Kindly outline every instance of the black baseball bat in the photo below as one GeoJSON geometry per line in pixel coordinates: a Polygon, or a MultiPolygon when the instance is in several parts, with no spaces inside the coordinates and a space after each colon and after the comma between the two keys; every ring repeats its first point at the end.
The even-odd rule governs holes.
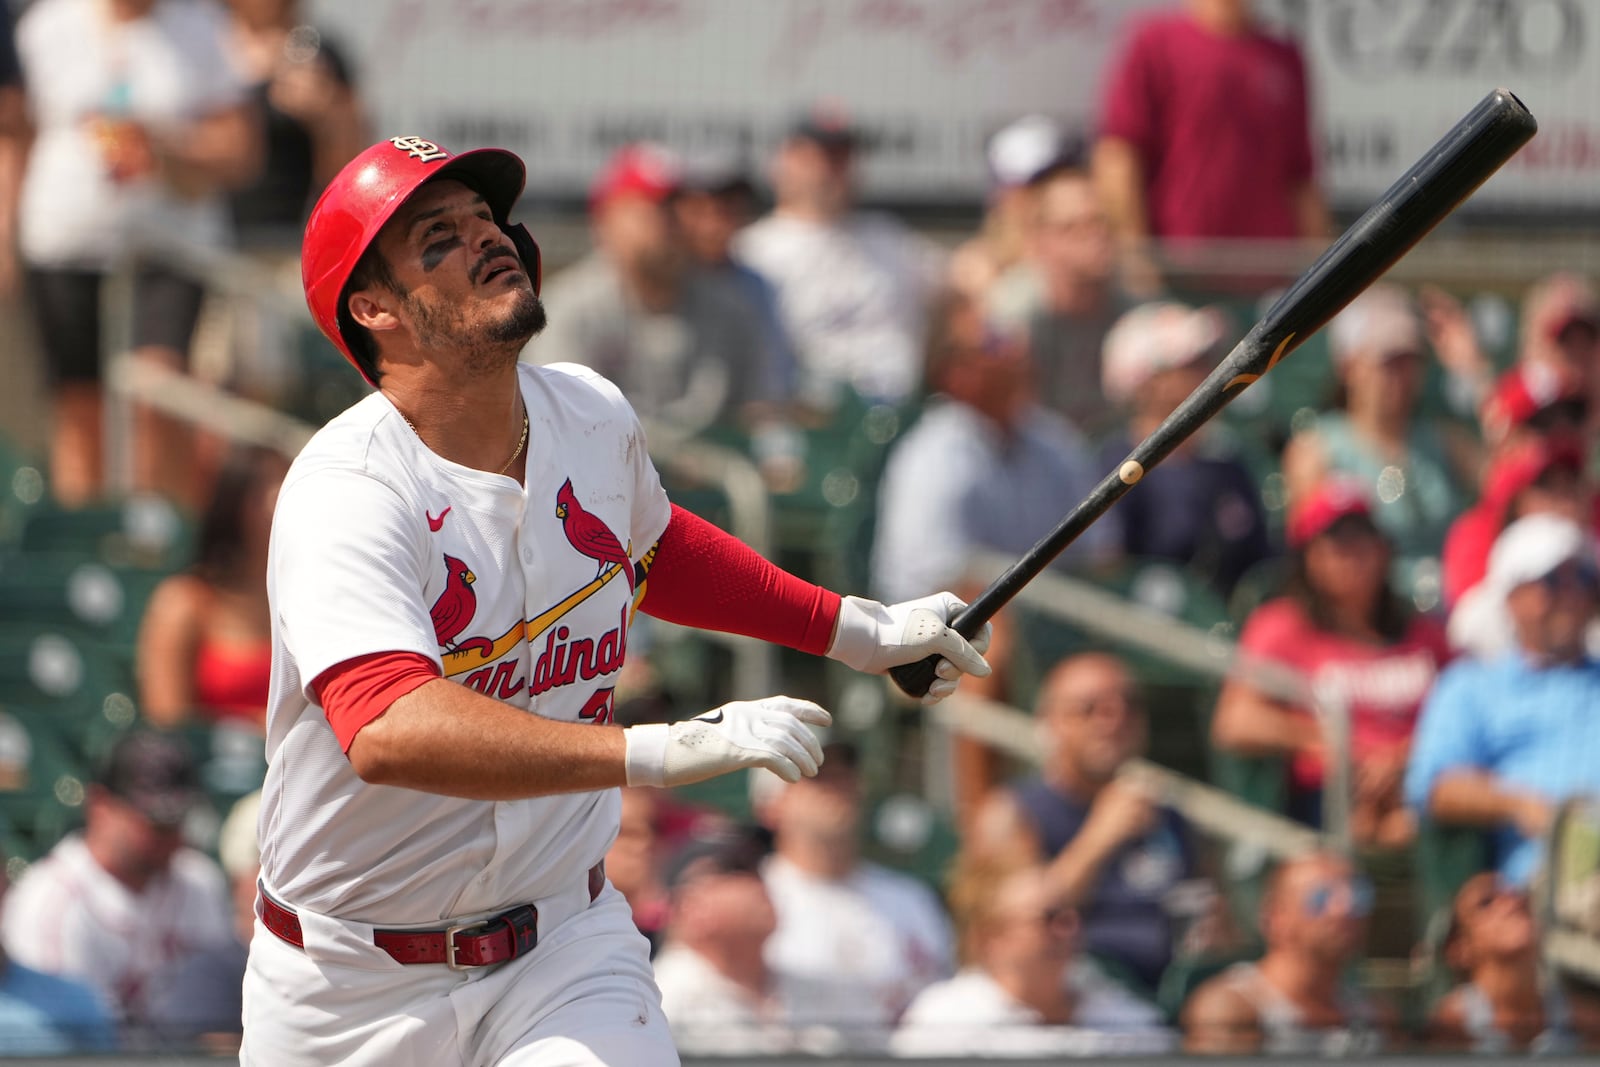
{"type": "MultiPolygon", "coordinates": [[[[968,639],[1152,468],[1246,388],[1273,367],[1367,288],[1481,185],[1536,133],[1538,123],[1523,103],[1507,89],[1495,89],[1462,118],[1300,276],[1196,390],[1178,408],[1048,534],[1000,576],[951,621],[954,629],[968,639]]],[[[890,670],[896,684],[910,696],[923,696],[934,678],[935,656],[890,670]]]]}

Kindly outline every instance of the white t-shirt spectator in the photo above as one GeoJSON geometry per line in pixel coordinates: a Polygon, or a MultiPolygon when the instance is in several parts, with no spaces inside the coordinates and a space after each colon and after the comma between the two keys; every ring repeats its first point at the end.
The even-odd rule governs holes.
{"type": "Polygon", "coordinates": [[[849,1047],[864,1047],[882,1039],[914,996],[929,984],[952,973],[952,930],[937,897],[924,885],[911,877],[865,862],[843,880],[834,881],[812,876],[775,854],[763,866],[763,877],[778,918],[778,928],[766,945],[766,961],[782,983],[795,1024],[829,1026],[839,1031],[849,1047]]]}
{"type": "Polygon", "coordinates": [[[890,217],[874,214],[855,214],[831,226],[773,214],[749,226],[736,240],[735,255],[770,281],[776,291],[781,318],[797,350],[800,366],[800,393],[806,399],[828,407],[837,399],[839,387],[849,386],[866,397],[899,400],[911,395],[921,381],[925,321],[931,296],[943,277],[943,252],[890,217]]]}
{"type": "Polygon", "coordinates": [[[969,969],[924,990],[910,1006],[890,1043],[895,1054],[910,1056],[974,1056],[993,1057],[1153,1055],[1170,1051],[1176,1043],[1156,1008],[1117,986],[1086,961],[1078,961],[1069,969],[1067,980],[1077,999],[1070,1025],[1047,1024],[1033,1009],[1015,999],[983,970],[969,969]]]}
{"type": "Polygon", "coordinates": [[[220,194],[183,198],[155,175],[117,181],[109,171],[97,141],[99,119],[121,117],[144,126],[157,138],[194,120],[238,104],[244,99],[244,81],[227,60],[225,8],[208,0],[159,0],[146,16],[124,23],[112,23],[103,0],[36,0],[20,18],[16,40],[36,134],[23,183],[19,238],[23,258],[37,266],[104,270],[127,250],[133,227],[166,240],[216,247],[230,235],[226,202],[220,194]]]}
{"type": "Polygon", "coordinates": [[[71,835],[29,868],[5,898],[3,923],[5,955],[35,970],[76,979],[97,990],[127,1023],[143,1023],[153,980],[189,955],[233,944],[234,936],[228,887],[221,869],[203,853],[184,847],[175,854],[167,873],[152,880],[142,892],[135,892],[107,872],[92,858],[81,836],[71,835]]]}
{"type": "Polygon", "coordinates": [[[775,981],[767,997],[760,996],[726,978],[700,954],[684,946],[669,943],[652,962],[662,998],[662,1007],[680,1051],[701,1054],[732,1055],[771,1055],[797,1050],[798,1043],[781,990],[775,981]]]}

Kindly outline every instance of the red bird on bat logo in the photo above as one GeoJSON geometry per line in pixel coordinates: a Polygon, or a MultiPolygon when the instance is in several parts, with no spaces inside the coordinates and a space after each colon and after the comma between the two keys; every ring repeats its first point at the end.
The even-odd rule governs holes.
{"type": "Polygon", "coordinates": [[[443,558],[448,569],[445,588],[431,608],[430,613],[438,644],[454,651],[457,647],[455,640],[470,624],[476,609],[476,596],[472,586],[477,577],[462,560],[445,554],[443,558]]]}
{"type": "Polygon", "coordinates": [[[578,500],[569,477],[557,492],[556,516],[562,520],[563,530],[570,544],[580,553],[598,562],[597,574],[613,562],[619,566],[632,592],[635,579],[632,563],[619,540],[601,519],[587,512],[578,500]]]}

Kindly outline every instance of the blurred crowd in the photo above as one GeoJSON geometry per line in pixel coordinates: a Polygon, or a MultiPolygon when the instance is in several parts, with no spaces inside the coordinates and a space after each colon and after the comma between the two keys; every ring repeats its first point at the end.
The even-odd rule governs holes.
{"type": "MultiPolygon", "coordinates": [[[[1186,440],[1054,564],[1091,583],[1160,560],[1227,610],[1237,647],[1229,677],[1195,709],[1213,761],[1269,783],[1245,799],[1316,829],[1340,815],[1351,848],[1304,851],[1242,876],[1226,850],[1125,772],[1163,729],[1136,664],[1093,636],[1038,663],[1037,618],[1012,610],[995,619],[994,672],[973,693],[1030,709],[1038,764],[1026,769],[967,737],[953,744],[954,856],[932,882],[872,861],[867,738],[830,737],[821,774],[790,786],[762,772],[730,808],[650,790],[628,790],[608,870],[652,944],[666,1012],[685,1050],[735,1054],[868,1050],[913,1055],[1146,1055],[1168,1051],[1348,1054],[1385,1048],[1565,1051],[1600,1048],[1600,988],[1541,954],[1543,847],[1566,801],[1600,790],[1600,648],[1595,459],[1600,436],[1600,297],[1587,278],[1555,273],[1521,292],[1515,352],[1500,352],[1456,294],[1381,283],[1360,296],[1326,328],[1325,402],[1283,424],[1217,421],[1186,440]],[[1428,980],[1420,1000],[1363,983],[1368,933],[1385,890],[1416,876],[1429,843],[1464,836],[1478,849],[1431,914],[1407,915],[1387,948],[1428,980]]],[[[977,230],[951,248],[858,201],[858,164],[873,144],[843,109],[820,105],[795,118],[768,158],[623,144],[588,190],[589,252],[547,278],[548,328],[523,358],[586,364],[619,383],[661,449],[694,438],[741,451],[780,510],[815,489],[821,447],[895,414],[859,475],[866,500],[848,563],[885,601],[983,586],[975,554],[1024,552],[1176,409],[1219,362],[1274,279],[1199,269],[1216,241],[1326,242],[1336,230],[1320,188],[1305,65],[1297,46],[1258,27],[1248,0],[1186,0],[1131,23],[1107,69],[1092,137],[1077,140],[1045,114],[1016,117],[987,141],[988,194],[977,230]]],[[[32,0],[0,53],[0,288],[19,291],[34,319],[51,405],[47,487],[57,508],[92,506],[106,494],[102,350],[115,329],[138,360],[183,371],[207,298],[191,257],[228,248],[271,271],[294,268],[300,223],[318,188],[371,137],[354,69],[290,0],[32,0]],[[104,288],[117,271],[133,279],[129,322],[107,322],[104,288]]],[[[207,793],[191,731],[228,729],[259,749],[270,655],[265,546],[285,456],[225,444],[157,411],[137,408],[132,484],[170,499],[195,524],[194,553],[149,595],[136,643],[138,727],[102,747],[82,800],[83,826],[14,871],[0,924],[0,1053],[234,1043],[258,866],[253,798],[239,801],[208,852],[184,843],[207,793]]],[[[632,673],[635,716],[672,715],[671,669],[647,656],[632,673]]],[[[235,338],[247,378],[254,338],[235,338]]]]}

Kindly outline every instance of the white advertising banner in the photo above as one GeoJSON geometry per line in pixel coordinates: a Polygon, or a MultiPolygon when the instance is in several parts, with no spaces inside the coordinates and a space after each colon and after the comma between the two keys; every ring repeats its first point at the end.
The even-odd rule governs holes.
{"type": "MultiPolygon", "coordinates": [[[[1023,112],[1044,111],[1083,135],[1092,130],[1102,74],[1129,19],[1176,0],[359,0],[314,0],[309,13],[354,59],[379,132],[420,134],[453,146],[492,143],[516,149],[529,161],[531,195],[576,196],[617,144],[650,137],[683,149],[737,149],[756,167],[797,112],[817,99],[837,102],[860,124],[869,140],[863,177],[870,195],[909,202],[974,198],[984,192],[983,141],[998,126],[1023,112]]],[[[1303,41],[1325,145],[1325,181],[1336,204],[1364,206],[1490,88],[1502,84],[1521,95],[1542,123],[1540,136],[1474,199],[1475,207],[1600,209],[1600,0],[1261,0],[1262,13],[1303,41]]]]}

